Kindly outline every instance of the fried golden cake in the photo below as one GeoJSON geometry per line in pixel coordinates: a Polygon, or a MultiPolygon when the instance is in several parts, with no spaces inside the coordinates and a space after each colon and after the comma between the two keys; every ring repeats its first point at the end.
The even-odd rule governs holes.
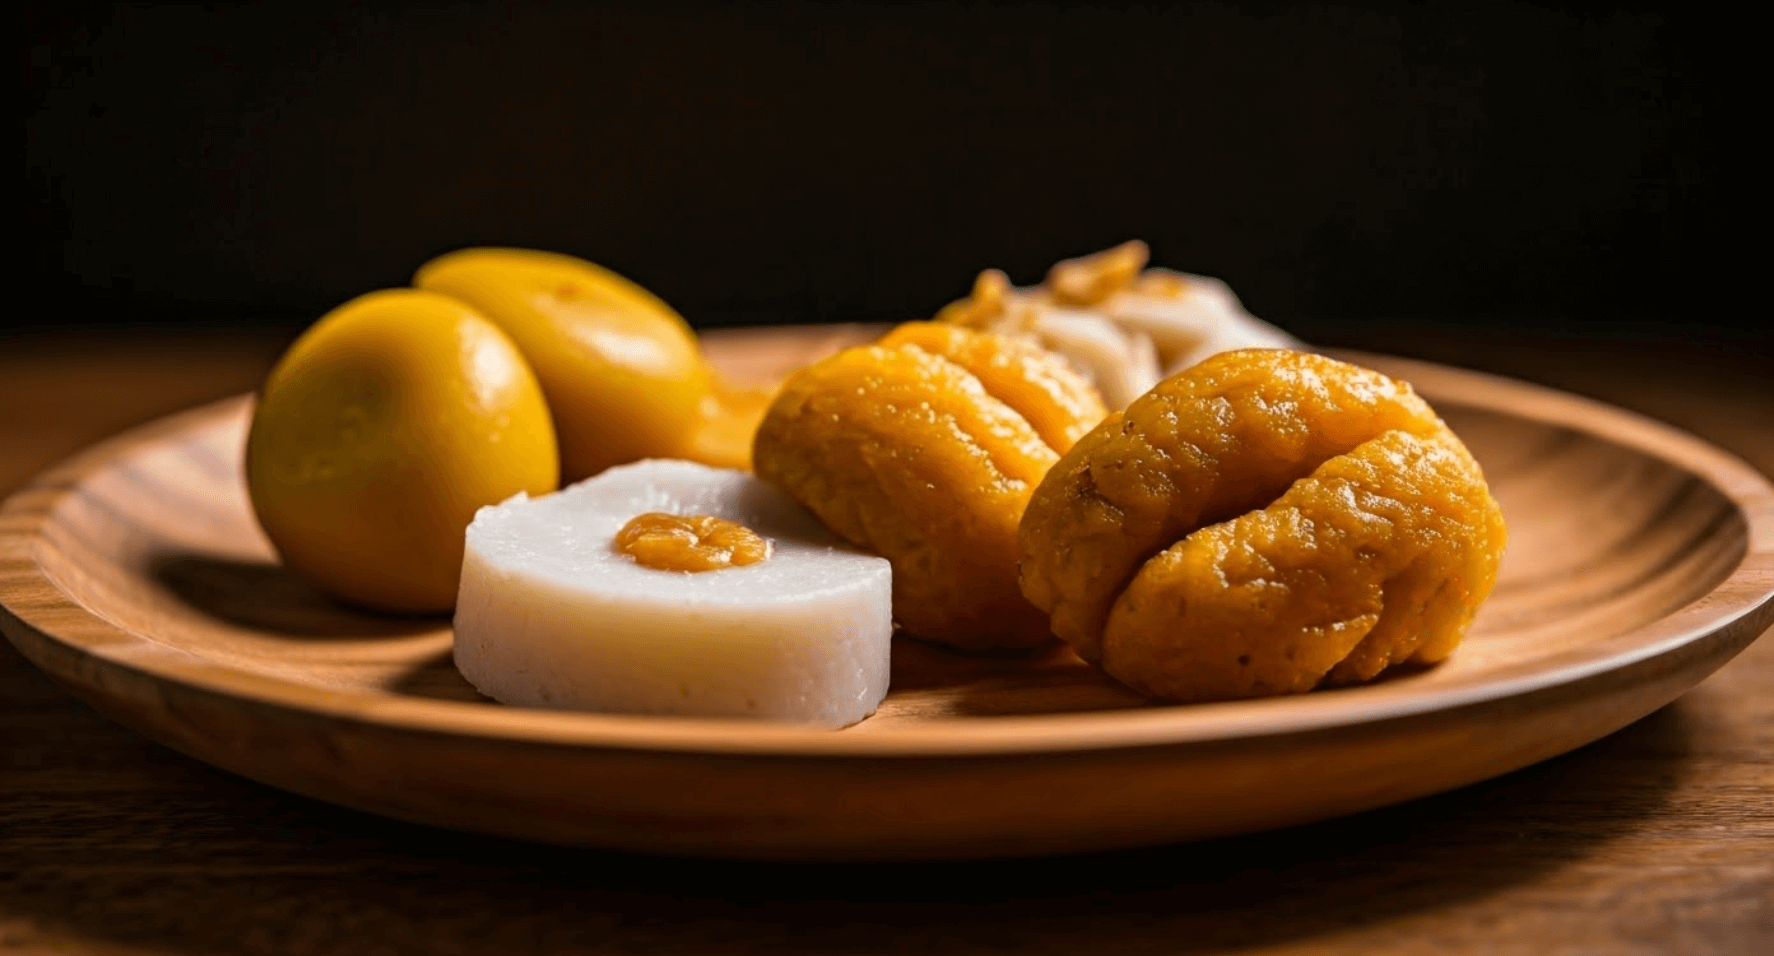
{"type": "Polygon", "coordinates": [[[842,537],[893,562],[894,618],[909,634],[963,648],[1033,647],[1051,639],[1046,618],[1022,597],[1017,584],[1017,529],[1029,496],[1055,460],[1104,415],[1100,397],[1058,358],[1012,339],[950,326],[911,322],[874,345],[850,349],[798,372],[785,382],[759,427],[752,453],[757,475],[782,487],[842,537]]]}
{"type": "Polygon", "coordinates": [[[1030,500],[1020,531],[1021,584],[1027,598],[1050,615],[1054,631],[1086,659],[1143,693],[1172,700],[1210,700],[1306,691],[1322,684],[1366,680],[1398,662],[1433,663],[1451,652],[1494,583],[1506,534],[1500,512],[1468,450],[1409,386],[1370,370],[1309,353],[1280,350],[1225,352],[1173,376],[1087,434],[1049,473],[1030,500]]]}

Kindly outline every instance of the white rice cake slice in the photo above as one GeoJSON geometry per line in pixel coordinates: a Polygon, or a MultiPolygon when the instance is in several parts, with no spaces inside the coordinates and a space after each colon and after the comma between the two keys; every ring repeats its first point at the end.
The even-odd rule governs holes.
{"type": "Polygon", "coordinates": [[[455,622],[455,661],[462,674],[483,693],[508,704],[634,714],[764,718],[830,728],[856,723],[873,712],[888,690],[892,575],[887,560],[858,552],[837,539],[785,493],[749,474],[672,460],[653,460],[617,467],[559,492],[533,499],[524,494],[479,511],[468,529],[455,622]],[[772,556],[757,564],[700,572],[660,571],[640,565],[613,545],[613,537],[632,517],[647,512],[716,516],[741,523],[772,542],[772,556]]]}

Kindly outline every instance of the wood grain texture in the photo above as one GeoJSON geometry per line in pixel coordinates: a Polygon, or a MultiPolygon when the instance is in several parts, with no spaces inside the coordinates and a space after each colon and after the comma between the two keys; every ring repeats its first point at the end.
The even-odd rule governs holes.
{"type": "MultiPolygon", "coordinates": [[[[855,859],[999,857],[1146,845],[1293,825],[1394,803],[1504,773],[1595,740],[1667,703],[1744,648],[1774,611],[1774,491],[1749,467],[1683,434],[1571,396],[1429,365],[1365,356],[1360,360],[1415,382],[1483,462],[1514,533],[1496,593],[1451,663],[1370,686],[1289,698],[1187,707],[1150,705],[1063,651],[1030,658],[970,658],[901,641],[890,695],[873,718],[835,735],[757,722],[668,720],[507,708],[479,698],[453,669],[447,620],[366,616],[333,602],[283,571],[252,518],[239,473],[250,400],[237,399],[169,418],[104,444],[47,473],[0,508],[0,600],[16,647],[103,712],[180,750],[265,783],[407,820],[564,844],[748,858],[855,859]]],[[[766,377],[868,330],[793,329],[724,340],[715,358],[766,377]]]]}
{"type": "MultiPolygon", "coordinates": [[[[1311,827],[1192,846],[1012,864],[814,868],[702,863],[558,850],[404,826],[264,790],[145,744],[93,717],[0,647],[8,762],[0,786],[9,828],[0,845],[0,942],[84,952],[366,952],[550,951],[1043,952],[1371,952],[1376,950],[1522,952],[1747,952],[1770,931],[1768,843],[1774,716],[1764,692],[1774,678],[1774,655],[1765,641],[1675,706],[1579,753],[1456,793],[1311,827]]],[[[1745,454],[1774,462],[1774,450],[1751,445],[1745,454]]]]}

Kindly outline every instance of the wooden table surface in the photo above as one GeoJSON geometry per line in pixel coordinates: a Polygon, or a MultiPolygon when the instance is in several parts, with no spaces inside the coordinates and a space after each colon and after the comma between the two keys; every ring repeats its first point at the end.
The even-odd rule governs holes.
{"type": "MultiPolygon", "coordinates": [[[[834,866],[715,863],[541,847],[402,824],[296,797],[233,777],[139,738],[89,711],[0,642],[0,951],[102,954],[661,953],[1523,953],[1764,954],[1774,938],[1774,640],[1763,639],[1679,701],[1608,738],[1562,758],[1439,797],[1293,830],[1205,843],[1081,857],[1000,863],[834,866]]],[[[142,420],[255,386],[285,337],[211,333],[176,336],[0,336],[0,495],[78,447],[142,420]]],[[[1774,474],[1774,359],[1756,347],[1723,347],[1690,341],[1526,342],[1417,329],[1396,334],[1387,350],[1513,374],[1629,406],[1697,432],[1774,474]]]]}

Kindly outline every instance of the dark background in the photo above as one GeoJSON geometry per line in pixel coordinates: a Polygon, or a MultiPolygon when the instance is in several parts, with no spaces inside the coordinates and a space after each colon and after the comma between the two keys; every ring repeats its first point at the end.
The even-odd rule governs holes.
{"type": "Polygon", "coordinates": [[[1602,8],[1513,3],[1287,5],[470,3],[444,5],[316,3],[32,5],[25,14],[26,289],[42,304],[6,316],[14,330],[129,326],[300,328],[351,295],[404,282],[427,257],[468,244],[508,244],[574,252],[650,286],[698,325],[927,317],[988,265],[1031,283],[1054,261],[1138,236],[1152,243],[1155,263],[1225,278],[1253,312],[1321,342],[1375,345],[1391,328],[1437,326],[1468,333],[1612,330],[1654,339],[1703,337],[1768,345],[1767,322],[1734,305],[1754,267],[1752,251],[1727,232],[1745,200],[1721,172],[1722,136],[1735,123],[1725,26],[1672,4],[1602,8]]]}

